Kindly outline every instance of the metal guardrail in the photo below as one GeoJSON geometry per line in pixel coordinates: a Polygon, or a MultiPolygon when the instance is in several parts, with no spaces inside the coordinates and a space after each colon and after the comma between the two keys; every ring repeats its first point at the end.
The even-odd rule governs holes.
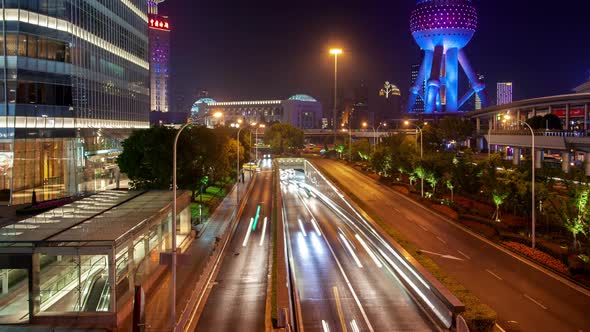
{"type": "MultiPolygon", "coordinates": [[[[538,129],[534,130],[535,136],[560,137],[590,137],[590,131],[576,131],[556,130],[552,130],[538,129]]],[[[506,129],[502,129],[498,130],[492,130],[491,133],[492,137],[495,135],[507,135],[526,136],[530,136],[530,130],[526,129],[527,130],[514,129],[516,130],[506,129]]],[[[477,133],[478,135],[485,136],[489,134],[488,130],[481,129],[477,133]]]]}

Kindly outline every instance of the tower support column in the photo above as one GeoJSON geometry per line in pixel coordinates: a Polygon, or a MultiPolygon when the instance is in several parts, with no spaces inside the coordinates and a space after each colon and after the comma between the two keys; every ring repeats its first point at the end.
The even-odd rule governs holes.
{"type": "Polygon", "coordinates": [[[446,105],[446,112],[458,112],[458,49],[456,48],[451,49],[447,50],[446,54],[445,81],[446,105]]]}

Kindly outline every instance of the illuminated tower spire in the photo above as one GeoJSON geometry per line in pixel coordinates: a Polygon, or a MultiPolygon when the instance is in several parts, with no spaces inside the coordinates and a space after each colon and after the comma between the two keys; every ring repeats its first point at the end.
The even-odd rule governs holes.
{"type": "Polygon", "coordinates": [[[166,0],[147,0],[148,10],[148,14],[152,14],[157,15],[158,13],[158,4],[159,4],[165,1],[166,0]]]}
{"type": "Polygon", "coordinates": [[[408,112],[411,111],[418,97],[425,102],[425,113],[444,112],[456,112],[474,93],[478,94],[485,108],[487,100],[485,93],[485,85],[480,81],[470,65],[467,58],[462,49],[467,45],[475,33],[477,25],[477,13],[470,0],[418,0],[416,7],[412,13],[410,22],[411,32],[416,42],[425,54],[416,81],[410,90],[410,99],[408,105],[408,112]],[[464,96],[459,99],[458,92],[458,77],[459,65],[461,66],[470,82],[471,88],[464,96]],[[425,89],[422,91],[422,82],[425,82],[425,89]]]}

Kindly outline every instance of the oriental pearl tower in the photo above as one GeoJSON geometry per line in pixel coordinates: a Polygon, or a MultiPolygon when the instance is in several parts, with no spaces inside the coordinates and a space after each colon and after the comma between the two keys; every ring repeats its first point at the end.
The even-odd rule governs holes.
{"type": "Polygon", "coordinates": [[[460,108],[474,93],[478,94],[482,102],[482,107],[486,106],[487,97],[485,93],[485,85],[479,79],[471,67],[463,49],[469,42],[475,33],[477,24],[477,12],[471,0],[418,0],[416,6],[411,15],[410,26],[412,34],[417,44],[424,52],[424,58],[414,85],[410,90],[410,97],[408,107],[410,113],[418,96],[425,102],[425,113],[445,112],[446,113],[457,112],[460,108]],[[470,83],[471,89],[459,99],[458,92],[458,79],[459,63],[463,69],[470,83]],[[425,87],[424,92],[422,88],[423,82],[425,87]]]}

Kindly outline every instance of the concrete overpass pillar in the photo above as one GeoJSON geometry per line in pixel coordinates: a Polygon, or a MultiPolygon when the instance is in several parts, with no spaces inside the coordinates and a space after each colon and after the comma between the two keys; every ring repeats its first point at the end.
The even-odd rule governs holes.
{"type": "Polygon", "coordinates": [[[517,165],[516,166],[520,165],[522,150],[522,148],[513,148],[513,165],[517,165]]]}
{"type": "Polygon", "coordinates": [[[484,150],[484,141],[483,137],[478,137],[477,139],[477,143],[476,143],[478,151],[481,152],[484,150]]]}
{"type": "Polygon", "coordinates": [[[481,129],[481,120],[478,116],[476,119],[476,132],[479,133],[481,129]]]}
{"type": "Polygon", "coordinates": [[[570,105],[568,104],[566,104],[565,117],[565,130],[570,130],[570,105]]]}
{"type": "Polygon", "coordinates": [[[536,150],[535,153],[535,168],[539,169],[542,168],[542,164],[544,160],[544,151],[542,150],[536,150]]]}
{"type": "Polygon", "coordinates": [[[2,272],[2,294],[7,294],[8,292],[8,269],[3,269],[2,272]]]}
{"type": "Polygon", "coordinates": [[[563,152],[562,153],[562,171],[565,173],[569,173],[570,168],[570,164],[571,154],[569,151],[565,151],[563,152]]]}
{"type": "Polygon", "coordinates": [[[587,131],[588,129],[588,104],[585,104],[584,107],[584,131],[587,131]]]}

